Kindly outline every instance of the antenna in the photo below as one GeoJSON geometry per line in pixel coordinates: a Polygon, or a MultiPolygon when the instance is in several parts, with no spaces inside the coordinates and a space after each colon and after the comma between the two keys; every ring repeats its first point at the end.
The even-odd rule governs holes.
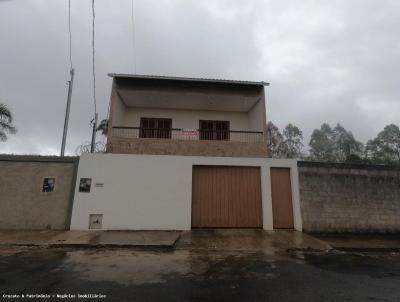
{"type": "Polygon", "coordinates": [[[134,1],[136,0],[131,0],[131,13],[132,31],[132,49],[133,53],[132,57],[133,61],[133,69],[135,75],[136,73],[136,47],[135,38],[136,36],[135,31],[136,29],[134,15],[135,3],[134,1]]]}
{"type": "Polygon", "coordinates": [[[96,92],[96,86],[95,65],[95,5],[94,0],[92,0],[92,68],[93,86],[93,90],[94,112],[94,118],[91,122],[93,128],[92,130],[92,134],[91,147],[90,152],[93,153],[94,151],[96,136],[97,125],[98,115],[97,111],[96,92]]]}

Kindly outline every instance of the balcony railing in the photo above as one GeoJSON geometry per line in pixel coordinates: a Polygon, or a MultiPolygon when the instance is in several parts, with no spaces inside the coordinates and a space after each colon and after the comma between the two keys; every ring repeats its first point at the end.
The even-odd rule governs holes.
{"type": "Polygon", "coordinates": [[[112,127],[112,136],[120,138],[140,138],[147,139],[145,138],[162,139],[185,140],[197,141],[200,140],[207,140],[230,141],[236,142],[257,143],[264,141],[264,136],[262,131],[242,131],[210,130],[190,130],[174,128],[168,129],[154,128],[126,127],[112,127]]]}

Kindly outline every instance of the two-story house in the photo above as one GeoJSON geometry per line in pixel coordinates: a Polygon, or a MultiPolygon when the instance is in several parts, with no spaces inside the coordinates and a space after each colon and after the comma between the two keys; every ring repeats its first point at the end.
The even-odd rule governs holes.
{"type": "Polygon", "coordinates": [[[113,83],[109,119],[109,131],[107,141],[107,152],[114,153],[143,154],[194,155],[199,156],[266,157],[267,153],[265,140],[266,122],[266,117],[264,89],[265,82],[253,82],[161,77],[121,75],[115,74],[113,83]]]}
{"type": "Polygon", "coordinates": [[[110,103],[106,154],[88,154],[81,157],[71,225],[71,229],[163,229],[218,228],[301,228],[296,161],[290,160],[275,160],[267,157],[265,87],[269,84],[262,82],[238,81],[152,76],[110,74],[113,80],[110,103]]]}

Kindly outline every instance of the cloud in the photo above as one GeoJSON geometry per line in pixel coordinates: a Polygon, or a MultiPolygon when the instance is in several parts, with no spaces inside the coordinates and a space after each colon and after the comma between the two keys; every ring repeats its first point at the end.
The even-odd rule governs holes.
{"type": "MultiPolygon", "coordinates": [[[[135,34],[135,48],[132,43],[131,0],[115,2],[96,0],[96,66],[98,106],[101,118],[107,115],[111,79],[106,76],[110,72],[133,73],[136,65],[136,73],[149,74],[239,79],[268,81],[272,84],[267,90],[267,117],[281,127],[291,121],[303,129],[308,140],[312,130],[326,121],[332,124],[339,122],[354,133],[357,138],[364,141],[375,136],[386,124],[397,123],[400,112],[400,88],[398,84],[400,65],[398,30],[400,26],[400,2],[393,0],[318,1],[314,0],[250,1],[134,0],[135,34]]],[[[0,54],[0,99],[13,110],[18,133],[5,143],[0,143],[0,152],[57,154],[61,140],[67,90],[66,82],[69,77],[67,20],[67,0],[62,3],[48,0],[4,1],[0,2],[0,36],[5,37],[0,54]]],[[[89,121],[93,118],[91,63],[91,1],[72,0],[73,62],[76,69],[67,146],[68,153],[73,154],[77,145],[90,139],[89,121]]]]}

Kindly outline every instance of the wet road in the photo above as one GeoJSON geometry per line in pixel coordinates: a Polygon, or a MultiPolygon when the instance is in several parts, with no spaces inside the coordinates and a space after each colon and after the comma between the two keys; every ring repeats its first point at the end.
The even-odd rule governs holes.
{"type": "Polygon", "coordinates": [[[395,253],[368,254],[333,252],[307,252],[275,250],[247,250],[234,251],[202,249],[182,249],[172,250],[92,249],[80,250],[66,249],[4,248],[0,249],[0,291],[2,298],[5,293],[17,295],[40,293],[50,295],[50,301],[58,301],[51,295],[62,294],[106,294],[104,301],[400,301],[400,255],[395,253]]]}

